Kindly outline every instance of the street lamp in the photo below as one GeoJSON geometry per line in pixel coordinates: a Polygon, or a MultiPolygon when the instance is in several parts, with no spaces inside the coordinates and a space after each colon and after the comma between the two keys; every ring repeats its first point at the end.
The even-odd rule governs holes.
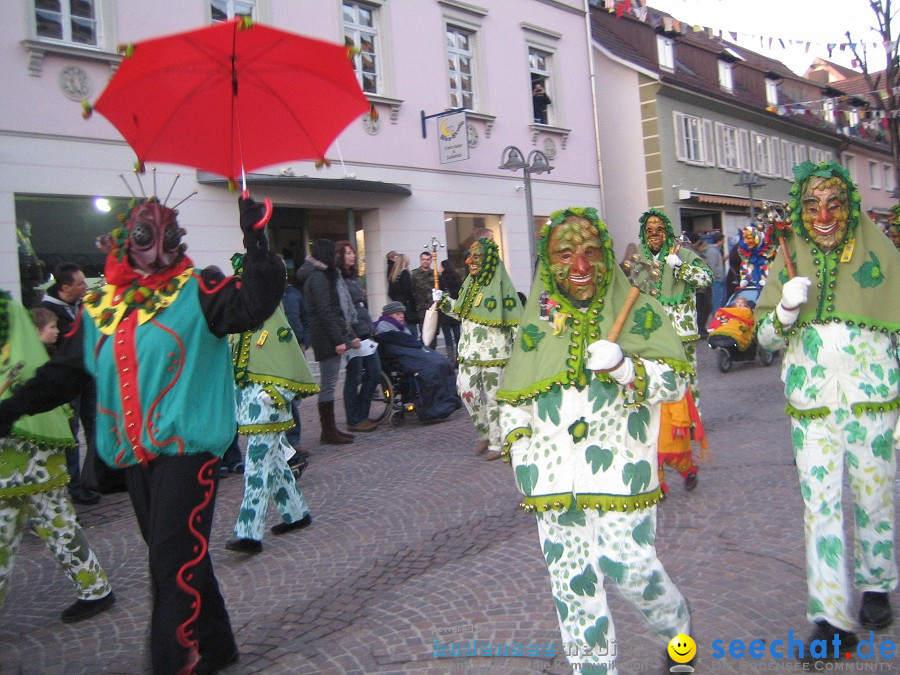
{"type": "Polygon", "coordinates": [[[528,230],[527,231],[529,247],[530,265],[534,264],[536,257],[533,208],[530,175],[534,174],[549,173],[556,167],[551,166],[549,160],[545,154],[538,150],[533,150],[528,154],[527,160],[517,147],[510,145],[505,148],[501,157],[501,165],[497,168],[513,171],[523,170],[526,202],[528,230]]]}
{"type": "Polygon", "coordinates": [[[741,171],[739,181],[733,185],[738,186],[747,187],[749,192],[749,206],[751,226],[755,225],[755,220],[753,196],[753,189],[765,186],[767,184],[760,180],[757,172],[751,172],[741,171]]]}

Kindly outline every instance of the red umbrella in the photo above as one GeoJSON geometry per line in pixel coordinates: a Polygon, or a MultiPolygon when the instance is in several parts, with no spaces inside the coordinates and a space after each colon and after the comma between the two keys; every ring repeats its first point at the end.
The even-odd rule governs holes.
{"type": "Polygon", "coordinates": [[[239,19],[191,31],[143,41],[128,47],[123,62],[94,106],[119,130],[137,154],[139,160],[184,164],[235,180],[246,171],[281,162],[304,159],[323,159],[328,147],[347,125],[369,109],[369,104],[358,83],[345,46],[316,40],[239,19]]]}

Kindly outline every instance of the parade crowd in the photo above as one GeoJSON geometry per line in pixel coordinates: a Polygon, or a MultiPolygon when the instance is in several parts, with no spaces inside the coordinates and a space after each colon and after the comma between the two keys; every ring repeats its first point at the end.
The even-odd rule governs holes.
{"type": "Polygon", "coordinates": [[[465,245],[465,271],[425,250],[414,270],[406,254],[391,250],[386,261],[388,303],[370,310],[353,243],[318,239],[295,269],[269,248],[265,227],[270,212],[247,196],[238,201],[243,250],[233,254],[231,275],[215,267],[196,268],[187,254],[177,212],[154,197],[135,203],[123,225],[101,240],[107,256],[103,283],[89,289],[80,267],[61,264],[41,301],[28,310],[5,291],[0,298],[0,606],[24,532],[41,537],[73,582],[77,599],[60,614],[66,624],[86,620],[114,607],[114,589],[78,522],[74,504],[97,504],[103,492],[127,489],[147,549],[152,605],[148,660],[154,673],[213,673],[239,661],[239,649],[208,551],[218,480],[229,473],[243,474],[244,492],[227,550],[248,557],[261,554],[270,499],[281,516],[271,535],[299,532],[314,522],[299,481],[311,455],[301,437],[299,401],[315,395],[321,446],[352,444],[386,418],[372,415],[374,400],[401,396],[423,424],[439,424],[464,407],[479,438],[472,451],[487,461],[509,462],[524,514],[534,518],[551,584],[551,592],[568,661],[576,671],[615,672],[615,625],[606,596],[607,581],[640,612],[672,666],[669,643],[691,634],[690,604],[661,564],[655,544],[658,510],[670,492],[667,467],[689,493],[699,488],[706,447],[696,349],[703,338],[729,340],[730,349],[783,352],[782,377],[804,515],[809,635],[802,659],[820,664],[834,657],[823,645],[857,646],[857,629],[882,630],[893,622],[889,594],[897,587],[893,489],[900,428],[900,251],[900,209],[886,234],[862,211],[853,178],[836,162],[798,165],[785,211],[748,225],[730,251],[720,231],[701,238],[680,234],[664,211],[649,208],[635,222],[636,244],[619,263],[607,226],[592,207],[567,207],[552,213],[539,234],[534,279],[527,295],[514,288],[491,230],[475,230],[465,245]],[[841,501],[845,466],[852,494],[855,540],[851,561],[845,542],[841,501]],[[341,372],[344,430],[335,409],[341,372]]]}

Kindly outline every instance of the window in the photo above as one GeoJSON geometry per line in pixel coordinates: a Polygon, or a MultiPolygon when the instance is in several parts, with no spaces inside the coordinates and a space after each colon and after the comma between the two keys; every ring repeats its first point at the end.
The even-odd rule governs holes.
{"type": "Polygon", "coordinates": [[[849,172],[851,176],[856,177],[856,159],[855,155],[845,153],[842,159],[842,163],[845,169],[849,172]]]}
{"type": "Polygon", "coordinates": [[[879,163],[875,161],[869,160],[868,163],[868,167],[870,186],[873,189],[881,189],[881,175],[879,163]]]}
{"type": "Polygon", "coordinates": [[[852,127],[856,127],[860,124],[859,108],[853,107],[847,112],[849,125],[852,127]]]}
{"type": "Polygon", "coordinates": [[[823,100],[823,118],[826,123],[831,124],[835,124],[835,113],[834,115],[835,107],[834,100],[829,98],[823,100]]]}
{"type": "Polygon", "coordinates": [[[744,168],[750,169],[742,164],[741,134],[738,128],[715,122],[716,138],[716,143],[718,159],[718,166],[726,170],[737,172],[744,168]]]}
{"type": "Polygon", "coordinates": [[[36,36],[40,39],[54,40],[92,46],[100,46],[98,31],[97,8],[95,0],[34,0],[35,22],[36,36]]]}
{"type": "Polygon", "coordinates": [[[547,53],[530,47],[528,51],[531,83],[531,91],[533,106],[533,119],[534,123],[550,124],[551,115],[548,106],[552,105],[551,92],[551,55],[547,53]]]}
{"type": "Polygon", "coordinates": [[[453,26],[448,25],[446,31],[446,40],[450,97],[450,104],[452,108],[462,108],[475,109],[474,56],[473,33],[453,26]]]}
{"type": "Polygon", "coordinates": [[[756,170],[760,175],[771,177],[780,177],[779,162],[780,155],[778,139],[767,135],[751,132],[751,143],[753,147],[753,159],[756,170]]]}
{"type": "Polygon", "coordinates": [[[256,7],[256,0],[210,0],[211,18],[213,23],[227,21],[239,17],[249,17],[254,20],[257,20],[256,7]]]}
{"type": "Polygon", "coordinates": [[[664,70],[674,71],[674,42],[672,39],[662,35],[657,35],[657,47],[659,67],[664,70]]]}
{"type": "Polygon", "coordinates": [[[350,41],[359,49],[359,53],[354,55],[353,60],[354,67],[363,92],[375,94],[380,93],[381,85],[379,74],[380,66],[380,59],[378,59],[376,10],[370,6],[359,2],[352,2],[344,1],[343,6],[344,35],[346,40],[350,41]]]}
{"type": "Polygon", "coordinates": [[[767,104],[770,106],[778,106],[778,81],[779,80],[767,77],[765,80],[766,96],[767,104]]]}
{"type": "Polygon", "coordinates": [[[809,149],[809,160],[815,164],[832,160],[832,155],[830,151],[823,150],[810,146],[809,149]]]}
{"type": "Polygon", "coordinates": [[[893,167],[889,164],[882,164],[882,174],[883,178],[882,185],[884,190],[889,191],[893,191],[894,187],[893,167]]]}
{"type": "Polygon", "coordinates": [[[718,62],[718,71],[720,88],[725,91],[731,93],[733,92],[733,64],[727,61],[720,59],[718,62]]]}
{"type": "Polygon", "coordinates": [[[695,164],[709,166],[715,166],[715,145],[712,122],[696,116],[675,112],[674,116],[677,158],[689,164],[695,164]]]}
{"type": "Polygon", "coordinates": [[[793,182],[793,167],[802,163],[805,159],[804,154],[805,146],[785,140],[781,141],[783,165],[782,170],[782,177],[793,182]]]}

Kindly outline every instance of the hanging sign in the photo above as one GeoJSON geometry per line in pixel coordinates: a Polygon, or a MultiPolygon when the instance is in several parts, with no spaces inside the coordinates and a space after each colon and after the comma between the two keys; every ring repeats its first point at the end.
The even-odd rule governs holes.
{"type": "Polygon", "coordinates": [[[469,149],[467,135],[466,113],[462,111],[448,114],[437,117],[439,151],[441,164],[469,159],[469,149]]]}

